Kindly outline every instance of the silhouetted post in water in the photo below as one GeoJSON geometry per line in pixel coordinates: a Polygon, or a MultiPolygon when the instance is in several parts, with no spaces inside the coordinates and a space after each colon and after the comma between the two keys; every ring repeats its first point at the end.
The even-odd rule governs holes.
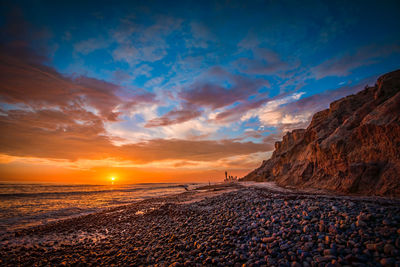
{"type": "Polygon", "coordinates": [[[225,181],[229,180],[228,179],[227,175],[227,171],[225,171],[225,181]]]}

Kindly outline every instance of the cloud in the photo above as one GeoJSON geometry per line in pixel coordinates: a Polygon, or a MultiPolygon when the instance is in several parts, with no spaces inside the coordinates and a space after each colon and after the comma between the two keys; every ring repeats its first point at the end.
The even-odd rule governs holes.
{"type": "Polygon", "coordinates": [[[209,44],[212,40],[216,40],[216,37],[201,23],[193,22],[193,20],[190,24],[190,26],[191,38],[186,38],[185,40],[185,44],[187,48],[200,48],[205,49],[209,47],[209,44]]]}
{"type": "Polygon", "coordinates": [[[242,72],[250,74],[278,75],[281,72],[283,72],[295,67],[295,66],[290,67],[288,63],[282,61],[278,54],[268,49],[260,48],[254,48],[251,50],[254,58],[241,58],[236,62],[237,66],[242,72]]]}
{"type": "Polygon", "coordinates": [[[112,80],[118,84],[130,83],[140,76],[144,76],[148,78],[152,77],[151,76],[151,72],[153,68],[146,64],[142,64],[137,66],[132,70],[126,70],[118,69],[112,72],[111,71],[112,79],[112,80]]]}
{"type": "Polygon", "coordinates": [[[160,135],[167,139],[176,138],[191,140],[198,140],[216,138],[215,134],[218,130],[219,126],[211,123],[204,117],[201,116],[178,124],[173,124],[159,128],[151,128],[154,129],[159,129],[160,135]]]}
{"type": "Polygon", "coordinates": [[[354,70],[360,67],[365,66],[371,65],[380,62],[384,58],[389,56],[395,53],[398,54],[400,53],[400,45],[388,45],[384,46],[368,45],[370,46],[365,46],[358,49],[353,53],[347,53],[338,57],[326,60],[326,61],[315,67],[311,70],[315,77],[319,79],[329,76],[346,76],[350,74],[354,70]]]}
{"type": "Polygon", "coordinates": [[[155,77],[153,78],[148,80],[144,85],[146,87],[154,87],[160,85],[164,80],[164,78],[162,77],[155,77]]]}
{"type": "Polygon", "coordinates": [[[153,123],[157,122],[158,117],[157,113],[158,105],[151,105],[153,106],[144,107],[139,109],[133,113],[131,118],[126,121],[124,121],[113,123],[108,123],[105,125],[108,133],[122,138],[125,140],[116,140],[114,143],[118,145],[124,144],[142,142],[140,141],[155,139],[176,139],[199,140],[209,139],[217,137],[216,134],[220,126],[209,122],[204,116],[201,116],[177,123],[173,121],[169,125],[154,127],[145,127],[145,125],[151,121],[153,123]]]}
{"type": "MultiPolygon", "coordinates": [[[[2,131],[0,138],[0,152],[9,156],[72,160],[85,159],[101,159],[112,158],[141,163],[174,159],[208,161],[230,156],[259,152],[270,148],[263,145],[250,142],[242,143],[231,140],[214,141],[171,139],[166,140],[156,139],[130,144],[122,143],[118,147],[114,143],[122,140],[111,135],[105,129],[105,124],[117,120],[121,112],[125,113],[141,105],[156,104],[155,94],[148,93],[132,94],[119,86],[108,82],[84,76],[72,77],[65,77],[53,69],[40,64],[29,64],[17,58],[7,56],[2,53],[0,60],[0,77],[2,81],[2,88],[0,92],[1,102],[11,105],[2,109],[0,117],[0,127],[2,131]]],[[[170,136],[195,133],[209,129],[205,125],[205,121],[192,120],[176,125],[165,126],[162,130],[170,136]]],[[[167,114],[170,120],[185,120],[186,111],[177,111],[167,114]]],[[[195,111],[191,116],[197,115],[195,111]]]]}
{"type": "Polygon", "coordinates": [[[268,86],[269,84],[268,80],[252,78],[239,75],[232,75],[219,68],[213,68],[210,73],[215,76],[228,78],[232,84],[232,86],[228,88],[224,86],[214,83],[205,83],[201,81],[194,82],[189,88],[180,92],[179,97],[191,104],[198,106],[208,107],[215,109],[230,105],[236,102],[244,101],[249,97],[254,96],[264,86],[268,86]]]}
{"type": "Polygon", "coordinates": [[[127,63],[132,67],[144,62],[154,62],[162,59],[166,56],[169,45],[166,38],[181,27],[182,22],[180,19],[164,16],[160,16],[155,19],[155,23],[151,25],[136,24],[132,18],[121,19],[121,23],[117,29],[110,32],[111,37],[117,44],[112,53],[113,59],[117,61],[122,61],[127,63]]]}
{"type": "Polygon", "coordinates": [[[298,92],[300,93],[295,93],[285,97],[270,101],[266,103],[260,107],[254,110],[249,111],[242,116],[241,119],[243,121],[247,120],[253,117],[257,117],[262,125],[267,126],[274,126],[282,123],[283,117],[283,113],[278,110],[281,106],[293,101],[298,100],[305,92],[298,92]]]}
{"type": "Polygon", "coordinates": [[[125,61],[125,62],[138,64],[140,62],[139,61],[135,59],[139,58],[138,51],[133,45],[129,44],[122,44],[116,49],[112,52],[113,59],[117,61],[125,61]]]}
{"type": "Polygon", "coordinates": [[[271,49],[265,47],[270,47],[270,44],[266,43],[265,40],[261,41],[259,37],[252,33],[250,33],[238,43],[238,52],[247,56],[244,56],[238,59],[234,64],[241,72],[254,75],[271,75],[284,76],[285,72],[298,67],[299,63],[298,61],[290,62],[290,63],[283,60],[281,55],[271,49]]]}
{"type": "Polygon", "coordinates": [[[91,158],[107,153],[107,149],[111,147],[107,143],[102,121],[92,113],[83,111],[71,110],[39,110],[35,112],[16,110],[9,110],[6,116],[0,116],[0,127],[2,130],[2,135],[0,138],[1,152],[8,155],[19,156],[29,156],[49,158],[74,159],[78,154],[83,158],[91,158]]]}
{"type": "Polygon", "coordinates": [[[124,100],[125,101],[121,101],[117,109],[118,109],[122,112],[137,112],[139,107],[142,109],[147,105],[151,104],[154,105],[158,103],[157,97],[154,93],[144,92],[142,93],[133,95],[128,93],[127,95],[123,96],[124,100]]]}
{"type": "Polygon", "coordinates": [[[173,110],[168,112],[162,116],[151,120],[146,123],[145,127],[154,127],[165,126],[175,124],[177,124],[188,121],[194,118],[198,117],[202,114],[201,111],[193,109],[187,108],[186,109],[178,110],[173,110]]]}
{"type": "Polygon", "coordinates": [[[214,116],[213,120],[215,120],[215,122],[220,123],[232,122],[236,120],[240,119],[240,117],[248,111],[259,107],[265,103],[272,100],[273,99],[263,98],[253,101],[247,101],[240,104],[234,107],[218,113],[214,116]]]}
{"type": "Polygon", "coordinates": [[[126,71],[118,69],[112,72],[112,78],[115,82],[122,83],[126,82],[132,79],[133,78],[131,74],[130,76],[130,73],[126,71]]]}
{"type": "Polygon", "coordinates": [[[236,121],[240,121],[245,114],[249,115],[252,110],[255,110],[272,101],[275,101],[274,103],[278,103],[276,101],[282,99],[286,97],[290,96],[290,92],[286,92],[288,93],[283,93],[278,95],[274,97],[269,97],[262,95],[253,99],[245,101],[231,108],[217,113],[211,119],[217,123],[224,123],[236,121]]]}
{"type": "Polygon", "coordinates": [[[74,79],[73,78],[73,83],[80,86],[79,91],[75,97],[81,98],[82,102],[97,109],[100,115],[107,120],[114,121],[116,120],[119,114],[113,110],[120,104],[121,100],[116,94],[121,88],[114,84],[105,81],[83,76],[80,76],[74,79]]]}
{"type": "Polygon", "coordinates": [[[120,86],[104,81],[84,76],[72,77],[66,77],[60,74],[55,70],[41,64],[29,64],[18,58],[6,56],[6,51],[0,55],[0,78],[2,82],[0,94],[1,101],[11,104],[23,104],[34,109],[53,108],[79,110],[90,107],[100,116],[102,120],[115,121],[120,113],[115,111],[119,106],[132,108],[136,104],[140,104],[140,101],[147,102],[155,102],[154,95],[148,94],[134,94],[125,92],[120,86]],[[124,95],[124,99],[119,98],[119,94],[124,95]]]}
{"type": "Polygon", "coordinates": [[[110,44],[110,43],[104,40],[96,38],[89,38],[91,39],[84,40],[74,44],[74,51],[81,54],[86,55],[87,55],[97,50],[99,50],[107,48],[110,44]]]}
{"type": "Polygon", "coordinates": [[[231,140],[221,140],[217,141],[211,140],[197,140],[199,141],[171,139],[173,140],[160,139],[155,140],[151,140],[147,142],[124,146],[124,151],[130,154],[133,152],[138,156],[138,160],[146,162],[147,161],[152,161],[170,159],[182,159],[200,161],[211,161],[231,156],[240,155],[244,155],[264,151],[270,151],[271,147],[267,145],[250,142],[238,142],[231,140]]]}
{"type": "Polygon", "coordinates": [[[274,142],[271,143],[269,139],[266,137],[275,136],[275,135],[270,129],[263,127],[265,126],[261,126],[256,129],[250,128],[246,128],[244,131],[243,136],[241,140],[246,140],[247,138],[262,139],[263,141],[263,143],[269,143],[273,146],[274,142]]]}
{"type": "Polygon", "coordinates": [[[43,110],[34,112],[10,110],[6,116],[0,116],[0,126],[2,133],[0,140],[0,152],[11,156],[74,160],[81,159],[95,159],[114,158],[139,163],[175,159],[210,161],[225,157],[252,153],[269,150],[267,146],[250,142],[242,143],[231,140],[211,141],[197,141],[173,139],[168,140],[156,139],[137,143],[118,146],[112,144],[112,138],[106,134],[102,122],[89,112],[78,113],[73,116],[62,111],[52,110],[43,110]]]}

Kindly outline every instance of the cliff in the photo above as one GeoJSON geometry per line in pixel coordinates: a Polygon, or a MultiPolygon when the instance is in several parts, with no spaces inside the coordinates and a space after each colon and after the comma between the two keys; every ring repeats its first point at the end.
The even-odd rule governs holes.
{"type": "Polygon", "coordinates": [[[300,188],[319,188],[348,193],[400,196],[400,69],[380,77],[374,87],[368,87],[356,94],[345,97],[332,103],[328,109],[316,113],[307,129],[299,129],[286,134],[281,142],[276,142],[274,152],[271,158],[263,162],[261,166],[241,179],[245,181],[275,181],[282,186],[294,186],[300,188]]]}

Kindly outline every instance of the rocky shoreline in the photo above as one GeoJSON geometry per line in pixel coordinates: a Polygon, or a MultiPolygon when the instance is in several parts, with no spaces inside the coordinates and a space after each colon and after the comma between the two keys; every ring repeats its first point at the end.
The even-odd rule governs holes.
{"type": "Polygon", "coordinates": [[[232,187],[207,188],[196,192],[192,191],[173,196],[151,199],[93,214],[9,233],[0,237],[0,266],[63,265],[121,265],[193,266],[200,265],[225,266],[264,266],[400,266],[400,201],[395,199],[344,197],[288,192],[283,193],[270,190],[266,188],[244,187],[236,185],[232,187]]]}

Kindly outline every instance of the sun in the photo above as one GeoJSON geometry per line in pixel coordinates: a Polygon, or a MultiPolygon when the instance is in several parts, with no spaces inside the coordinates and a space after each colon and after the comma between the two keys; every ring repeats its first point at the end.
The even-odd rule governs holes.
{"type": "Polygon", "coordinates": [[[114,182],[117,180],[115,176],[112,176],[109,178],[111,182],[111,185],[114,185],[114,182]]]}

